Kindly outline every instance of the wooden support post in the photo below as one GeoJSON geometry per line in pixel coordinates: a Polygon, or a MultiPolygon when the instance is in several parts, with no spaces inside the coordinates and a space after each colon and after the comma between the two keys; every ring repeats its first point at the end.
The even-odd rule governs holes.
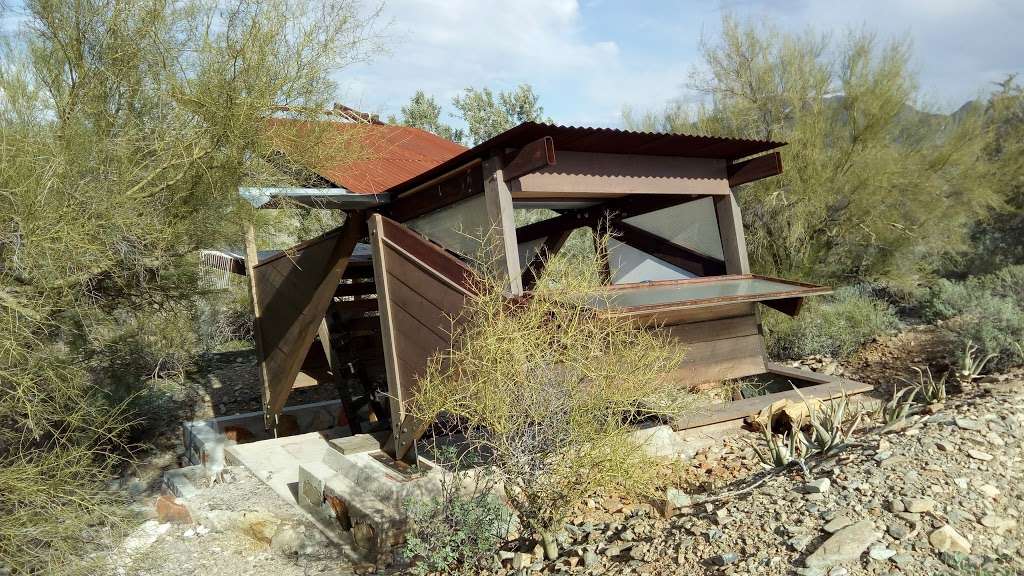
{"type": "Polygon", "coordinates": [[[245,270],[249,284],[253,316],[253,332],[259,380],[261,385],[261,395],[263,400],[264,418],[265,429],[276,429],[276,414],[268,410],[270,395],[270,385],[267,373],[266,359],[262,345],[261,318],[261,304],[253,270],[258,262],[258,252],[255,237],[255,231],[252,224],[247,224],[245,232],[245,270]]]}
{"type": "Polygon", "coordinates": [[[496,237],[492,242],[496,252],[494,256],[498,272],[507,278],[506,287],[512,295],[523,294],[522,275],[520,267],[514,217],[512,196],[503,176],[501,157],[494,156],[484,161],[483,168],[485,199],[489,218],[491,222],[492,232],[496,237]]]}
{"type": "Polygon", "coordinates": [[[533,288],[541,275],[548,262],[562,247],[574,230],[570,228],[565,228],[560,231],[548,236],[545,240],[535,256],[531,259],[526,268],[522,273],[522,282],[524,289],[528,290],[533,288]]]}
{"type": "Polygon", "coordinates": [[[362,432],[358,412],[355,408],[349,380],[343,373],[343,369],[332,344],[328,322],[326,317],[321,321],[318,331],[319,338],[336,386],[343,409],[352,435],[360,434],[362,432]]]}
{"type": "Polygon", "coordinates": [[[715,208],[725,261],[726,274],[750,274],[750,269],[740,209],[733,192],[728,195],[715,197],[715,208]]]}

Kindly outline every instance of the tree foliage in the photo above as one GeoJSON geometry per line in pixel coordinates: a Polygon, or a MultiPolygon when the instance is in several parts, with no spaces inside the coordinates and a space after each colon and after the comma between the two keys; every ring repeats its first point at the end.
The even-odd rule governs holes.
{"type": "MultiPolygon", "coordinates": [[[[255,220],[254,212],[238,198],[238,185],[264,185],[292,181],[274,150],[268,117],[285,106],[293,117],[307,117],[325,108],[333,93],[332,71],[367,54],[366,23],[350,0],[307,3],[285,0],[232,2],[137,0],[28,1],[16,9],[24,11],[22,31],[5,44],[0,80],[0,378],[0,517],[0,566],[65,573],[104,499],[92,487],[108,472],[126,416],[117,399],[132,397],[142,382],[166,369],[167,348],[192,340],[159,332],[169,325],[178,331],[196,299],[195,249],[236,242],[242,222],[255,220]],[[111,373],[128,380],[128,389],[112,390],[111,373]],[[150,362],[123,364],[123,352],[150,362]],[[67,515],[53,512],[53,503],[67,504],[67,515]]],[[[310,159],[326,147],[312,144],[301,151],[310,159]]],[[[331,145],[314,134],[304,134],[305,141],[331,145]]]]}
{"type": "Polygon", "coordinates": [[[401,118],[389,117],[389,122],[420,128],[461,144],[476,145],[521,123],[529,121],[550,122],[550,118],[546,118],[538,96],[529,84],[521,84],[514,90],[495,93],[489,88],[466,88],[462,94],[452,99],[452,104],[458,112],[457,117],[466,123],[466,130],[455,128],[440,120],[442,110],[434,98],[418,90],[407,104],[401,108],[401,118]]]}
{"type": "Polygon", "coordinates": [[[428,96],[420,90],[414,94],[409,103],[401,108],[401,118],[397,119],[393,117],[389,118],[389,122],[422,129],[459,144],[464,140],[465,134],[463,130],[455,128],[441,121],[441,108],[432,96],[428,96]]]}
{"type": "Polygon", "coordinates": [[[971,223],[998,200],[983,163],[979,161],[985,141],[980,115],[969,112],[951,117],[916,110],[917,87],[908,65],[910,46],[901,40],[883,44],[868,32],[851,33],[840,42],[815,33],[786,34],[770,26],[745,23],[726,16],[719,37],[702,43],[704,71],[693,76],[693,87],[708,98],[697,110],[676,104],[660,115],[626,115],[630,127],[684,131],[789,142],[782,151],[784,175],[745,185],[739,193],[753,266],[760,272],[828,281],[856,278],[906,278],[935,269],[943,260],[966,245],[971,223]]]}
{"type": "Polygon", "coordinates": [[[986,175],[999,193],[1002,204],[979,221],[972,230],[972,243],[965,252],[963,259],[952,266],[950,271],[958,275],[993,273],[1006,266],[1024,264],[1024,193],[1024,90],[1012,74],[999,84],[984,107],[984,114],[990,137],[984,150],[985,157],[990,166],[986,175]]]}

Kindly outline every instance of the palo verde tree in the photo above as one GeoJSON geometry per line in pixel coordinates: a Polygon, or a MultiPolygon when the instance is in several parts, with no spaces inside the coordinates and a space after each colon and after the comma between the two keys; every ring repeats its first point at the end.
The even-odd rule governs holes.
{"type": "MultiPolygon", "coordinates": [[[[120,399],[137,396],[137,383],[166,365],[159,354],[149,366],[113,370],[108,360],[125,355],[101,353],[110,346],[130,354],[184,339],[159,333],[196,296],[195,249],[238,238],[241,223],[255,215],[238,197],[238,186],[293,182],[270,143],[268,117],[280,110],[300,119],[326,107],[335,89],[330,75],[341,66],[368,55],[367,21],[350,0],[329,0],[310,6],[290,0],[212,2],[145,0],[31,0],[6,9],[21,22],[20,32],[5,40],[0,77],[0,381],[0,571],[67,574],[79,569],[93,574],[108,571],[75,565],[84,543],[97,541],[96,529],[111,517],[97,485],[106,477],[120,452],[119,433],[141,414],[129,413],[120,399]],[[136,382],[136,389],[112,383],[115,373],[136,382]]],[[[292,154],[308,161],[334,144],[310,130],[302,140],[311,144],[292,154]]]]}
{"type": "Polygon", "coordinates": [[[634,128],[688,131],[789,142],[782,151],[784,175],[743,186],[739,194],[753,267],[760,272],[825,281],[911,278],[933,270],[947,257],[966,245],[970,224],[996,200],[981,154],[985,136],[978,113],[947,116],[917,110],[918,90],[908,63],[911,47],[901,40],[882,44],[869,32],[851,33],[841,41],[810,32],[801,34],[784,33],[770,26],[744,23],[726,16],[719,36],[702,42],[703,67],[693,75],[692,87],[708,99],[695,113],[683,105],[671,106],[664,114],[626,115],[627,125],[634,128]]]}
{"type": "Polygon", "coordinates": [[[457,96],[451,101],[467,125],[470,143],[476,145],[523,122],[531,121],[544,122],[544,110],[540,105],[538,96],[529,84],[521,84],[511,91],[499,91],[495,100],[495,94],[488,88],[479,89],[466,88],[461,96],[457,96]]]}

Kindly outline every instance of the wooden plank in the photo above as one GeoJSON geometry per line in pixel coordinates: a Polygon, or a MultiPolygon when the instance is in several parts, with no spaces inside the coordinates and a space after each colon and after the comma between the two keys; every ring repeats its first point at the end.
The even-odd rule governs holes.
{"type": "Polygon", "coordinates": [[[558,163],[524,175],[508,183],[513,198],[566,197],[605,197],[610,194],[678,194],[727,195],[729,190],[724,160],[619,154],[611,154],[563,151],[558,154],[558,163]]]}
{"type": "MultiPolygon", "coordinates": [[[[264,318],[269,318],[268,313],[274,312],[274,322],[281,327],[279,340],[269,343],[264,339],[268,380],[270,391],[266,409],[273,414],[279,413],[286,401],[292,385],[336,290],[355,245],[364,233],[365,225],[360,212],[349,212],[338,234],[323,235],[320,243],[306,244],[302,250],[295,251],[288,261],[278,260],[281,266],[291,264],[286,275],[274,294],[268,295],[267,306],[264,310],[264,318]]],[[[261,272],[265,269],[262,265],[252,269],[254,279],[259,285],[261,272]]]]}
{"type": "Polygon", "coordinates": [[[406,407],[414,391],[417,377],[435,353],[450,346],[449,332],[451,325],[448,314],[457,315],[472,287],[471,280],[473,273],[463,264],[426,240],[403,226],[375,214],[371,219],[371,237],[376,269],[376,283],[379,291],[382,337],[390,398],[392,431],[385,449],[397,460],[406,456],[420,428],[416,426],[410,439],[408,427],[403,428],[409,416],[406,407]]]}
{"type": "Polygon", "coordinates": [[[647,325],[667,326],[741,316],[753,315],[756,310],[755,303],[736,303],[734,304],[721,304],[712,306],[651,313],[646,315],[635,315],[636,319],[647,325]]]}
{"type": "Polygon", "coordinates": [[[679,368],[669,373],[668,377],[679,384],[691,386],[757,374],[765,372],[765,366],[761,336],[756,334],[727,339],[692,343],[686,345],[687,350],[679,368]]]}
{"type": "Polygon", "coordinates": [[[397,349],[399,358],[408,358],[410,365],[419,365],[412,362],[421,358],[425,361],[430,356],[440,349],[447,349],[450,345],[450,336],[445,330],[443,326],[432,326],[427,324],[418,316],[417,311],[406,310],[396,304],[390,308],[392,315],[394,330],[406,339],[402,342],[409,346],[404,351],[400,345],[397,349]]]}
{"type": "Polygon", "coordinates": [[[740,210],[733,193],[729,192],[728,196],[715,197],[715,209],[718,220],[719,233],[721,238],[725,263],[726,274],[750,274],[750,269],[743,225],[740,210]]]}
{"type": "Polygon", "coordinates": [[[428,269],[449,283],[468,293],[473,292],[474,272],[460,260],[446,251],[409,228],[383,217],[381,222],[382,232],[385,244],[397,251],[405,254],[408,260],[414,262],[423,269],[428,269]]]}
{"type": "Polygon", "coordinates": [[[255,237],[255,231],[253,225],[246,225],[245,240],[246,259],[244,263],[247,279],[249,283],[251,302],[254,317],[253,326],[253,332],[258,371],[261,388],[261,395],[264,412],[264,421],[265,429],[269,430],[274,427],[275,421],[271,412],[267,409],[270,396],[269,378],[267,373],[266,358],[263,348],[260,295],[252,269],[258,264],[258,252],[255,237]]]}
{"type": "Polygon", "coordinates": [[[607,316],[615,316],[645,318],[651,315],[675,310],[713,306],[730,303],[749,302],[762,302],[790,298],[802,298],[808,296],[832,293],[832,288],[759,275],[740,274],[733,275],[664,280],[606,286],[601,289],[607,292],[624,290],[647,289],[679,285],[709,283],[748,279],[761,279],[785,285],[788,288],[770,292],[722,296],[683,300],[652,304],[613,308],[604,310],[600,313],[607,316]]]}
{"type": "Polygon", "coordinates": [[[359,315],[371,312],[377,312],[379,307],[378,299],[374,298],[368,299],[342,300],[334,300],[331,305],[331,310],[343,316],[359,315]]]}
{"type": "Polygon", "coordinates": [[[397,358],[392,309],[392,305],[389,298],[388,281],[384,243],[385,230],[384,218],[378,214],[374,214],[370,217],[369,230],[375,274],[375,283],[378,289],[379,312],[388,388],[391,423],[393,428],[403,419],[403,390],[400,384],[399,366],[397,358]]]}
{"type": "Polygon", "coordinates": [[[491,157],[483,162],[485,199],[492,232],[496,236],[491,243],[496,252],[493,256],[495,271],[503,276],[505,287],[513,295],[523,294],[522,275],[519,259],[512,197],[508,186],[504,179],[502,163],[500,157],[491,157]]]}
{"type": "MultiPolygon", "coordinates": [[[[415,315],[417,319],[436,333],[443,336],[447,339],[450,333],[454,317],[458,314],[461,307],[461,301],[458,307],[453,306],[446,309],[442,309],[397,277],[391,274],[390,278],[392,291],[389,296],[396,305],[415,315]]],[[[444,298],[448,302],[464,299],[456,297],[444,298]]]]}
{"type": "Polygon", "coordinates": [[[727,166],[728,183],[730,188],[765,178],[781,174],[783,170],[780,152],[778,151],[739,162],[731,163],[727,166]]]}
{"type": "MultiPolygon", "coordinates": [[[[341,328],[349,332],[368,332],[379,333],[381,329],[381,322],[379,317],[368,316],[366,317],[361,317],[345,319],[341,324],[341,328]]],[[[378,299],[378,311],[380,306],[378,299]]]]}
{"type": "Polygon", "coordinates": [[[363,296],[376,294],[376,286],[374,282],[370,281],[366,282],[348,282],[339,284],[334,294],[336,297],[349,296],[363,296]]]}
{"type": "Polygon", "coordinates": [[[788,298],[786,299],[771,300],[761,303],[764,305],[779,311],[793,317],[797,316],[802,308],[804,298],[788,298]]]}
{"type": "Polygon", "coordinates": [[[443,289],[447,285],[439,280],[439,275],[433,270],[428,271],[407,258],[402,254],[386,247],[385,252],[388,264],[388,273],[390,278],[399,278],[405,284],[433,306],[450,315],[456,315],[463,306],[465,295],[454,290],[443,289]],[[435,286],[441,282],[441,287],[435,286]]]}
{"type": "Polygon", "coordinates": [[[849,380],[841,380],[801,387],[799,393],[793,390],[748,398],[711,406],[696,411],[681,418],[675,422],[674,427],[678,430],[692,428],[735,420],[741,420],[749,416],[756,414],[766,407],[779,400],[801,401],[801,397],[811,399],[828,400],[841,397],[845,393],[848,397],[872,390],[872,386],[849,380]]]}
{"type": "Polygon", "coordinates": [[[614,220],[610,224],[615,239],[641,251],[699,276],[718,276],[726,273],[726,265],[722,260],[672,242],[640,228],[622,221],[614,220]]]}
{"type": "Polygon", "coordinates": [[[522,147],[505,165],[503,171],[503,178],[508,181],[540,169],[556,164],[556,160],[553,139],[549,136],[545,136],[522,147]]]}
{"type": "Polygon", "coordinates": [[[692,343],[726,339],[759,334],[759,323],[756,315],[743,316],[698,322],[694,322],[669,326],[663,329],[664,333],[684,343],[692,343]]]}
{"type": "Polygon", "coordinates": [[[564,229],[563,230],[547,237],[536,254],[527,265],[525,270],[522,271],[523,277],[522,282],[525,289],[529,289],[533,288],[540,277],[549,260],[561,249],[574,230],[564,229]]]}
{"type": "Polygon", "coordinates": [[[571,231],[584,226],[591,227],[597,226],[601,220],[612,215],[619,220],[655,211],[691,201],[699,197],[690,195],[680,194],[678,195],[642,195],[604,202],[596,206],[564,212],[558,216],[530,224],[516,229],[517,242],[523,243],[547,237],[566,230],[571,231]]]}
{"type": "Polygon", "coordinates": [[[382,213],[399,222],[403,222],[439,209],[459,201],[484,192],[484,180],[480,163],[473,163],[450,175],[423,188],[404,194],[382,209],[382,213]]]}
{"type": "Polygon", "coordinates": [[[331,339],[331,335],[326,317],[321,322],[318,332],[320,342],[327,360],[350,430],[352,434],[360,434],[362,430],[358,412],[354,403],[351,389],[348,378],[342,373],[342,364],[335,351],[331,339]]]}

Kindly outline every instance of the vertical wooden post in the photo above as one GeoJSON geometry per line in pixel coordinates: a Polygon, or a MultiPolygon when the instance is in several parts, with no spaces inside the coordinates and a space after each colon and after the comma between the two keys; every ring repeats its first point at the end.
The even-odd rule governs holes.
{"type": "Polygon", "coordinates": [[[495,156],[484,161],[483,166],[485,201],[492,228],[491,233],[497,235],[495,263],[501,273],[507,277],[506,287],[513,295],[523,294],[522,276],[519,258],[518,245],[515,234],[515,226],[513,204],[510,191],[503,177],[502,160],[495,156]]]}
{"type": "Polygon", "coordinates": [[[361,425],[359,421],[358,412],[355,408],[350,385],[348,379],[342,373],[342,365],[332,345],[329,326],[326,317],[322,320],[318,329],[318,333],[325,356],[334,379],[336,388],[352,435],[361,434],[361,425]]]}
{"type": "Polygon", "coordinates": [[[715,196],[715,207],[726,266],[726,274],[750,274],[750,269],[740,209],[735,197],[735,193],[731,191],[729,195],[715,196]]]}
{"type": "Polygon", "coordinates": [[[261,385],[264,414],[264,425],[267,430],[276,430],[276,416],[269,408],[270,394],[269,381],[266,366],[266,359],[263,351],[261,323],[261,304],[255,279],[254,269],[258,262],[258,252],[256,244],[254,226],[247,223],[245,234],[245,269],[250,289],[250,293],[254,319],[253,333],[259,378],[261,385]]]}

